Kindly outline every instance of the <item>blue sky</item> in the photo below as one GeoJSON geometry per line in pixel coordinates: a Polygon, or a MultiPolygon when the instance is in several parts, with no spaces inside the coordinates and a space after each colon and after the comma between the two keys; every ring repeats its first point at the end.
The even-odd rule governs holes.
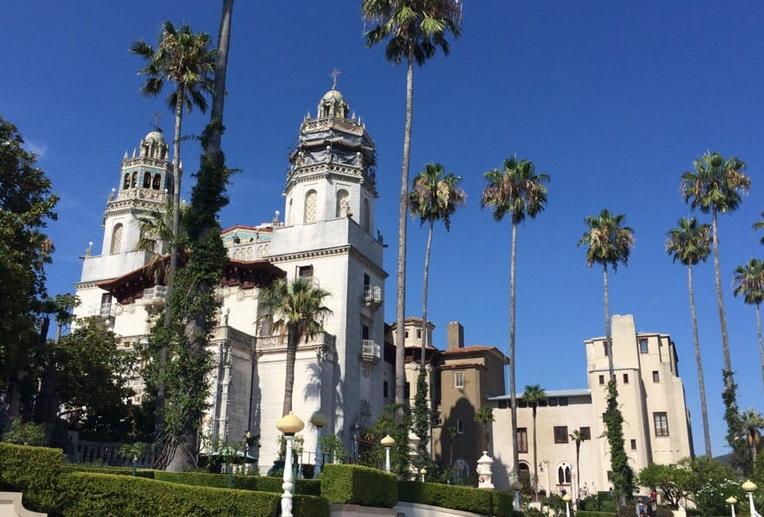
{"type": "MultiPolygon", "coordinates": [[[[506,351],[507,335],[509,224],[497,224],[479,205],[484,172],[515,152],[551,175],[548,210],[520,228],[518,251],[518,384],[539,383],[548,388],[583,387],[586,381],[583,339],[602,334],[601,274],[588,269],[576,242],[584,229],[583,218],[605,207],[625,215],[637,234],[631,263],[611,278],[611,306],[614,313],[634,313],[639,330],[669,332],[677,343],[698,452],[702,450],[702,435],[684,270],[664,253],[665,232],[689,211],[679,196],[679,175],[708,147],[746,160],[754,187],[738,212],[720,217],[721,254],[733,365],[736,370],[741,406],[764,410],[753,310],[731,295],[732,270],[763,250],[750,227],[762,209],[764,50],[760,36],[764,7],[760,2],[564,1],[531,2],[485,0],[465,2],[464,36],[453,44],[450,57],[440,55],[416,72],[412,175],[433,160],[462,176],[469,202],[454,218],[450,234],[439,227],[434,237],[430,314],[436,325],[436,345],[443,346],[447,321],[462,320],[469,344],[494,344],[506,351]]],[[[163,101],[140,96],[139,60],[126,51],[134,39],[154,40],[165,18],[216,34],[220,2],[201,1],[62,2],[29,0],[5,5],[0,34],[5,80],[0,83],[0,114],[17,124],[60,194],[59,220],[49,228],[57,249],[48,277],[51,293],[70,291],[80,272],[79,258],[90,240],[100,243],[102,213],[109,190],[117,185],[120,157],[138,143],[159,110],[166,133],[172,129],[163,101]]],[[[379,158],[377,220],[388,243],[386,320],[394,319],[394,249],[405,93],[404,69],[385,63],[382,50],[365,48],[358,2],[284,0],[276,3],[237,2],[235,7],[224,142],[230,166],[241,169],[230,185],[231,204],[222,213],[222,225],[260,223],[282,208],[287,155],[303,116],[330,86],[329,70],[340,68],[339,88],[375,138],[379,158]]],[[[712,265],[697,267],[697,297],[715,454],[723,453],[720,334],[714,299],[712,265]]],[[[408,314],[419,314],[424,233],[415,222],[410,233],[408,314]]],[[[188,171],[197,163],[198,148],[188,143],[183,157],[188,171]]],[[[197,134],[206,118],[192,112],[185,128],[197,134]]]]}

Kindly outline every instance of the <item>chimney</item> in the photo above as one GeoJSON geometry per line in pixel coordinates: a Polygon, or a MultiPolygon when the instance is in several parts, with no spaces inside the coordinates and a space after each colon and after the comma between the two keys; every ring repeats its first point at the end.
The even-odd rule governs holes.
{"type": "Polygon", "coordinates": [[[462,325],[457,321],[452,321],[448,323],[447,334],[447,346],[448,350],[458,349],[464,347],[464,330],[462,325]]]}

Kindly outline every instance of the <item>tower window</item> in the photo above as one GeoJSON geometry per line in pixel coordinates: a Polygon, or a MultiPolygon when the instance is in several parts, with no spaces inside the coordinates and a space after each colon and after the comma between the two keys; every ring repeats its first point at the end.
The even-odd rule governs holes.
{"type": "Polygon", "coordinates": [[[135,188],[137,185],[137,171],[136,171],[132,173],[131,182],[131,188],[135,188]]]}
{"type": "Polygon", "coordinates": [[[113,229],[112,234],[110,248],[110,254],[113,255],[119,254],[121,251],[121,244],[123,232],[123,226],[121,223],[115,225],[113,229]]]}
{"type": "Polygon", "coordinates": [[[655,437],[669,437],[669,429],[667,416],[667,412],[654,412],[653,414],[655,433],[655,437]]]}
{"type": "Polygon", "coordinates": [[[517,428],[517,433],[518,453],[528,453],[528,439],[527,428],[517,428]]]}
{"type": "Polygon", "coordinates": [[[129,174],[125,174],[123,184],[123,189],[128,189],[130,186],[130,174],[128,173],[129,174]]]}
{"type": "Polygon", "coordinates": [[[652,371],[652,378],[654,383],[659,383],[660,381],[660,376],[659,371],[652,371]]]}
{"type": "Polygon", "coordinates": [[[623,376],[623,382],[624,384],[628,384],[629,382],[629,377],[628,373],[624,373],[623,376]]]}
{"type": "Polygon", "coordinates": [[[311,190],[305,195],[304,210],[304,215],[303,222],[307,224],[314,223],[316,222],[317,210],[317,193],[315,190],[311,190]]]}
{"type": "Polygon", "coordinates": [[[630,442],[631,450],[637,450],[637,443],[636,439],[631,439],[630,442]]]}
{"type": "Polygon", "coordinates": [[[349,194],[346,190],[342,189],[337,192],[336,199],[335,218],[344,217],[348,215],[350,210],[349,205],[350,201],[349,198],[349,194]]]}
{"type": "Polygon", "coordinates": [[[599,383],[600,385],[604,385],[605,383],[605,376],[603,375],[599,375],[599,383]]]}
{"type": "Polygon", "coordinates": [[[582,440],[591,440],[591,431],[590,427],[586,426],[582,427],[580,427],[579,430],[582,440]]]}
{"type": "Polygon", "coordinates": [[[417,329],[416,331],[416,335],[417,339],[421,339],[422,337],[422,333],[421,329],[417,329]]]}
{"type": "Polygon", "coordinates": [[[454,387],[458,389],[463,389],[465,384],[464,373],[465,372],[454,372],[454,387]]]}
{"type": "Polygon", "coordinates": [[[161,186],[161,174],[157,173],[158,174],[155,174],[153,179],[152,188],[155,190],[159,190],[161,186]]]}
{"type": "Polygon", "coordinates": [[[568,443],[568,430],[567,426],[554,426],[554,443],[559,444],[564,444],[568,443]]]}
{"type": "Polygon", "coordinates": [[[363,228],[368,234],[370,231],[371,224],[370,217],[370,208],[368,199],[363,199],[363,207],[362,222],[363,228]]]}
{"type": "Polygon", "coordinates": [[[640,338],[639,341],[639,345],[640,353],[643,354],[647,354],[649,351],[648,339],[646,338],[640,338]]]}
{"type": "Polygon", "coordinates": [[[607,341],[604,341],[603,344],[603,352],[606,357],[609,355],[609,350],[607,341]]]}
{"type": "Polygon", "coordinates": [[[142,186],[144,188],[150,188],[152,179],[151,173],[147,171],[144,174],[142,186]]]}

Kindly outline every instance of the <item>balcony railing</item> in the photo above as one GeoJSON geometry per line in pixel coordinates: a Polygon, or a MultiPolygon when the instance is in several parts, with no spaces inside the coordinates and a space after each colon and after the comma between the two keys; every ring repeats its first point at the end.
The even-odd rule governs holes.
{"type": "Polygon", "coordinates": [[[373,303],[380,304],[382,301],[382,291],[381,286],[365,286],[364,293],[364,301],[369,304],[373,303]]]}
{"type": "MultiPolygon", "coordinates": [[[[255,338],[255,348],[258,353],[274,353],[283,352],[287,350],[288,336],[285,334],[276,334],[267,336],[259,336],[255,338]]],[[[322,332],[307,340],[303,339],[305,338],[300,339],[297,345],[297,350],[327,350],[333,348],[335,344],[335,337],[327,332],[322,332]]]]}
{"type": "Polygon", "coordinates": [[[362,340],[361,353],[361,357],[364,362],[377,362],[381,357],[381,350],[379,344],[372,340],[365,339],[362,340]]]}
{"type": "Polygon", "coordinates": [[[167,286],[157,285],[150,288],[144,289],[143,294],[143,300],[148,301],[159,300],[164,301],[166,297],[167,293],[167,286]]]}
{"type": "Polygon", "coordinates": [[[105,318],[114,317],[116,312],[116,306],[111,303],[102,303],[98,314],[101,318],[105,318]]]}
{"type": "Polygon", "coordinates": [[[254,242],[252,243],[245,243],[235,244],[228,248],[227,252],[229,257],[234,260],[247,261],[252,261],[261,259],[268,255],[269,253],[270,242],[254,242]]]}

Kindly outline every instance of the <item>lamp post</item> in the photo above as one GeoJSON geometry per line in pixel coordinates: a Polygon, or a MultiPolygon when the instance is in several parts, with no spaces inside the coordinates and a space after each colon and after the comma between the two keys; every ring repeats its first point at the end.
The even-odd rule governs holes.
{"type": "Polygon", "coordinates": [[[420,476],[420,480],[423,484],[425,482],[425,478],[427,471],[423,466],[419,471],[420,476]]]}
{"type": "Polygon", "coordinates": [[[731,496],[725,500],[726,503],[730,505],[731,511],[731,517],[736,517],[735,510],[735,505],[738,501],[737,500],[734,496],[731,496]]]}
{"type": "Polygon", "coordinates": [[[286,445],[286,451],[284,468],[283,473],[283,483],[282,487],[284,491],[281,500],[282,517],[293,517],[292,510],[293,489],[292,450],[294,435],[304,428],[304,422],[290,412],[289,414],[281,418],[277,423],[277,429],[284,434],[286,445]]]}
{"type": "Polygon", "coordinates": [[[567,493],[563,496],[562,500],[565,502],[566,508],[566,517],[570,517],[570,503],[572,499],[571,494],[567,493]]]}
{"type": "Polygon", "coordinates": [[[321,429],[327,425],[328,421],[327,417],[319,411],[315,411],[311,417],[311,423],[316,429],[316,455],[314,465],[314,472],[313,477],[316,478],[320,473],[323,461],[323,456],[321,452],[320,442],[321,434],[321,429]]]}
{"type": "Polygon", "coordinates": [[[391,449],[396,443],[394,439],[388,434],[382,439],[380,443],[384,447],[385,451],[385,471],[390,473],[391,469],[391,460],[390,455],[391,449]]]}
{"type": "Polygon", "coordinates": [[[754,517],[758,515],[755,508],[753,498],[753,492],[758,488],[756,484],[749,480],[748,480],[742,484],[741,487],[747,494],[748,496],[750,508],[750,513],[751,517],[754,517]]]}

